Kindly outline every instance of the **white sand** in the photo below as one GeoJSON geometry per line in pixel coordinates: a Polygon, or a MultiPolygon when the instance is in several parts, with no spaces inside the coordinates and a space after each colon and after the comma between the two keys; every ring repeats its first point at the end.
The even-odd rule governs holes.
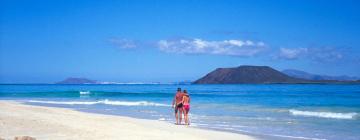
{"type": "Polygon", "coordinates": [[[110,140],[134,140],[132,139],[141,140],[181,140],[200,140],[204,139],[217,140],[252,140],[255,138],[245,135],[208,130],[199,129],[189,126],[179,125],[175,125],[164,122],[153,120],[138,119],[127,117],[78,112],[70,109],[24,105],[19,103],[8,101],[0,101],[0,138],[10,139],[14,139],[15,136],[30,136],[34,137],[38,140],[110,140]]]}

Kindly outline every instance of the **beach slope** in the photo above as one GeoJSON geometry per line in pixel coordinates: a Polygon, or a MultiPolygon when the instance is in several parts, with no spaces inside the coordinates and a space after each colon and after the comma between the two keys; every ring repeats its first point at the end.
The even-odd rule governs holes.
{"type": "Polygon", "coordinates": [[[26,105],[11,101],[0,101],[0,138],[12,139],[16,136],[30,136],[34,137],[38,140],[46,139],[57,140],[86,140],[93,139],[112,140],[118,140],[122,139],[131,140],[162,140],[162,139],[166,140],[170,139],[175,140],[185,139],[190,140],[217,140],[221,139],[226,140],[251,140],[255,139],[247,135],[199,129],[186,126],[179,126],[160,121],[152,120],[137,119],[128,117],[117,116],[87,113],[61,108],[47,107],[26,105]]]}

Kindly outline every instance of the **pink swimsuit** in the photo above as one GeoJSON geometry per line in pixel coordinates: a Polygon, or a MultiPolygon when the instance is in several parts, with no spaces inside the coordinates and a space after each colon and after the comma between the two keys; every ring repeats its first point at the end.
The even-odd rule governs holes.
{"type": "Polygon", "coordinates": [[[185,110],[185,111],[189,111],[190,107],[190,105],[188,104],[187,104],[183,105],[183,106],[185,110]]]}

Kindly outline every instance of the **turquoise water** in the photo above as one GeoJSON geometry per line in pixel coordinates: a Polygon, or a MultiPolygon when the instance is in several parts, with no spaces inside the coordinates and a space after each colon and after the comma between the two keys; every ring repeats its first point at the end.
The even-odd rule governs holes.
{"type": "Polygon", "coordinates": [[[266,139],[314,139],[343,140],[360,140],[360,85],[325,85],[297,84],[293,85],[279,84],[269,84],[265,85],[0,85],[0,100],[15,100],[20,101],[26,104],[69,108],[81,111],[107,114],[120,115],[148,119],[152,119],[174,123],[173,110],[170,105],[176,89],[180,87],[189,91],[191,99],[191,106],[190,113],[191,125],[196,127],[241,133],[251,134],[266,139]]]}

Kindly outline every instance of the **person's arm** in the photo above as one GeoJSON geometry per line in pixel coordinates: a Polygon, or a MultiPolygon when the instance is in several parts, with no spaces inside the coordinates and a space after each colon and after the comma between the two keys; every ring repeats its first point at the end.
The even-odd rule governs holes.
{"type": "Polygon", "coordinates": [[[172,108],[174,108],[175,101],[176,97],[176,94],[175,97],[173,99],[172,104],[172,108]]]}

